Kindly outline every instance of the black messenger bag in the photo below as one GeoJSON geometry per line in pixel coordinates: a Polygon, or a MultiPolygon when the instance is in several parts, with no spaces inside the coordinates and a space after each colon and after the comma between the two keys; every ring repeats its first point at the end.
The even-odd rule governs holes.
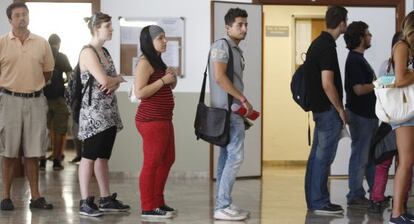
{"type": "MultiPolygon", "coordinates": [[[[204,104],[205,98],[205,93],[207,73],[207,68],[210,62],[210,53],[208,57],[208,62],[205,69],[203,81],[198,104],[194,123],[195,133],[197,140],[201,138],[205,141],[215,145],[224,147],[229,143],[230,137],[229,139],[230,122],[231,106],[233,98],[229,93],[228,96],[228,109],[208,107],[204,104]]],[[[234,71],[233,64],[233,58],[232,49],[227,40],[223,38],[226,42],[228,46],[229,52],[229,57],[226,74],[233,83],[233,75],[234,71]]]]}

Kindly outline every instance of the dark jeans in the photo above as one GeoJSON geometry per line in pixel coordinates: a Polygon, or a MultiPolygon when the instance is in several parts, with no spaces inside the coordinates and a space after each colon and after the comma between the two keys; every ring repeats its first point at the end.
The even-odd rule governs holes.
{"type": "Polygon", "coordinates": [[[369,152],[370,148],[371,140],[375,133],[378,128],[378,119],[371,119],[363,117],[351,112],[352,111],[348,111],[350,133],[352,141],[351,146],[351,156],[350,156],[348,172],[349,178],[349,193],[347,194],[347,198],[348,202],[354,199],[365,197],[366,192],[363,187],[363,183],[364,177],[366,177],[370,190],[372,187],[374,182],[375,170],[375,166],[374,161],[369,159],[369,152]]]}
{"type": "Polygon", "coordinates": [[[313,210],[319,209],[329,204],[330,202],[330,197],[327,184],[331,165],[334,160],[336,153],[340,135],[343,125],[339,115],[333,107],[330,110],[319,113],[313,113],[313,118],[315,122],[314,138],[306,169],[305,182],[305,192],[308,209],[313,210]]]}

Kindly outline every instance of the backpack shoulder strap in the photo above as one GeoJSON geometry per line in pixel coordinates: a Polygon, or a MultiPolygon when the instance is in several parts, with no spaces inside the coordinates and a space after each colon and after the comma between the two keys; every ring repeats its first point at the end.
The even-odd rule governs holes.
{"type": "MultiPolygon", "coordinates": [[[[92,85],[94,81],[94,77],[91,75],[90,75],[85,85],[85,87],[82,92],[81,94],[82,98],[86,91],[89,87],[89,97],[88,102],[89,106],[91,105],[92,93],[92,85]]],[[[88,44],[83,47],[82,50],[86,48],[91,48],[94,52],[98,58],[99,62],[102,63],[101,59],[97,51],[92,45],[88,44]]],[[[105,50],[104,51],[105,53],[105,50]]]]}
{"type": "Polygon", "coordinates": [[[102,47],[103,51],[105,55],[106,56],[110,56],[110,54],[108,50],[106,49],[108,48],[102,47]]]}
{"type": "MultiPolygon", "coordinates": [[[[88,44],[89,45],[84,46],[82,50],[86,48],[88,48],[92,49],[98,58],[99,62],[102,63],[102,61],[96,49],[92,45],[88,44]]],[[[104,51],[105,52],[106,51],[107,52],[106,48],[104,51]]]]}

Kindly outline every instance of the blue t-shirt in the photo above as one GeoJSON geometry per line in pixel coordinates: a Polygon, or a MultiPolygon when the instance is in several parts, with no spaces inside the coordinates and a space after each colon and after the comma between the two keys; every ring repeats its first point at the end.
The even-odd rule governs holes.
{"type": "Polygon", "coordinates": [[[375,105],[376,99],[374,91],[360,96],[356,95],[353,89],[354,86],[360,84],[368,84],[372,83],[374,78],[375,74],[372,68],[361,53],[351,50],[348,55],[345,66],[345,80],[346,102],[346,108],[352,112],[360,116],[367,118],[377,118],[375,114],[375,105]]]}

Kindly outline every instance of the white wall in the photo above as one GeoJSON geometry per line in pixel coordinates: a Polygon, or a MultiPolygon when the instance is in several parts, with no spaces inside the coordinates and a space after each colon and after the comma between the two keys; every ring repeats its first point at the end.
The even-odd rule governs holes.
{"type": "Polygon", "coordinates": [[[0,35],[2,35],[4,34],[10,30],[10,27],[7,16],[6,15],[6,10],[9,4],[10,5],[12,2],[12,0],[1,0],[0,3],[0,35]]]}
{"type": "Polygon", "coordinates": [[[406,14],[407,14],[413,10],[414,8],[414,0],[406,0],[406,5],[405,3],[406,10],[406,14]]]}
{"type": "MultiPolygon", "coordinates": [[[[369,29],[373,36],[372,39],[372,47],[365,52],[364,56],[370,64],[374,71],[378,71],[381,63],[385,60],[390,57],[391,51],[391,41],[396,29],[394,20],[395,16],[395,10],[392,8],[381,7],[375,8],[369,8],[370,14],[366,13],[366,8],[360,7],[347,7],[348,13],[348,24],[354,21],[364,21],[369,25],[369,29]],[[381,15],[381,17],[375,16],[377,15],[381,15]]],[[[343,138],[339,143],[336,157],[334,162],[331,167],[331,175],[348,175],[348,167],[351,149],[350,146],[351,142],[350,138],[343,138]]],[[[344,70],[346,58],[349,52],[344,41],[343,35],[341,35],[336,42],[337,44],[338,59],[343,82],[345,74],[344,70]]],[[[344,88],[344,104],[346,94],[344,88]]]]}

